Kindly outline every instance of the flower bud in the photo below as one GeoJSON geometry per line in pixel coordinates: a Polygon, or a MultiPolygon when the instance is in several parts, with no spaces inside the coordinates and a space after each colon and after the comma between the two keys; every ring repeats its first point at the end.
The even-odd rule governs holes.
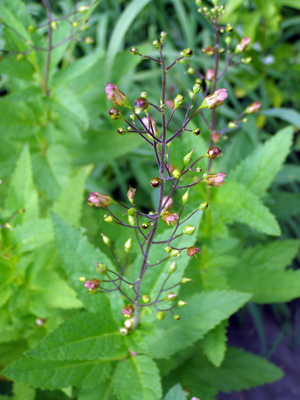
{"type": "Polygon", "coordinates": [[[149,225],[148,223],[142,223],[142,225],[141,225],[143,229],[148,229],[149,225]]]}
{"type": "Polygon", "coordinates": [[[199,205],[198,209],[200,210],[204,210],[208,208],[209,204],[207,202],[203,202],[199,205]]]}
{"type": "Polygon", "coordinates": [[[108,100],[112,101],[114,105],[121,106],[128,106],[128,104],[129,104],[126,96],[119,88],[119,87],[111,83],[107,83],[105,87],[105,92],[107,96],[108,100]]]}
{"type": "Polygon", "coordinates": [[[100,280],[98,279],[90,279],[92,280],[88,280],[84,283],[84,287],[88,288],[89,291],[93,291],[99,288],[100,286],[100,280]]]}
{"type": "Polygon", "coordinates": [[[197,247],[196,247],[192,246],[188,248],[187,251],[187,255],[190,257],[192,257],[201,252],[200,251],[197,247]]]}
{"type": "Polygon", "coordinates": [[[24,58],[24,54],[20,53],[16,55],[16,59],[18,62],[23,60],[24,58]]]}
{"type": "Polygon", "coordinates": [[[128,190],[127,195],[128,199],[133,206],[135,205],[134,202],[134,198],[136,191],[136,189],[130,186],[128,190]]]}
{"type": "Polygon", "coordinates": [[[124,249],[127,254],[131,251],[133,246],[132,242],[132,238],[130,238],[125,242],[124,247],[124,249]]]}
{"type": "Polygon", "coordinates": [[[146,91],[142,91],[140,97],[143,98],[147,99],[148,97],[148,93],[146,91]]]}
{"type": "Polygon", "coordinates": [[[119,331],[122,336],[126,336],[128,333],[128,329],[125,327],[121,327],[119,331]]]}
{"type": "Polygon", "coordinates": [[[188,201],[189,199],[189,190],[187,190],[187,191],[182,197],[182,202],[184,206],[188,201]]]}
{"type": "Polygon", "coordinates": [[[213,109],[223,104],[224,100],[228,97],[227,90],[224,88],[217,90],[212,94],[206,97],[200,107],[201,108],[213,109]]]}
{"type": "Polygon", "coordinates": [[[165,312],[163,311],[158,311],[157,315],[157,319],[160,320],[166,319],[165,318],[165,312]]]}
{"type": "Polygon", "coordinates": [[[191,75],[195,73],[195,70],[191,67],[190,66],[187,70],[187,73],[191,75]]]}
{"type": "Polygon", "coordinates": [[[162,219],[168,226],[172,226],[176,224],[179,219],[180,218],[178,214],[170,212],[171,211],[164,211],[162,214],[162,219]]]}
{"type": "Polygon", "coordinates": [[[239,53],[245,51],[248,47],[251,41],[252,40],[248,37],[244,37],[246,38],[242,38],[242,40],[237,44],[235,49],[235,53],[239,53]]]}
{"type": "Polygon", "coordinates": [[[214,55],[215,51],[215,48],[212,46],[208,46],[210,47],[207,47],[203,49],[202,48],[202,53],[206,54],[206,55],[210,56],[214,55]]]}
{"type": "Polygon", "coordinates": [[[201,85],[200,85],[197,83],[193,85],[193,94],[196,95],[201,89],[201,85]]]}
{"type": "Polygon", "coordinates": [[[162,205],[164,206],[163,210],[166,211],[170,209],[173,203],[173,199],[168,196],[164,196],[163,198],[162,205]]]}
{"type": "Polygon", "coordinates": [[[142,111],[146,110],[149,104],[146,98],[141,97],[135,100],[135,110],[136,114],[138,114],[142,111]]]}
{"type": "Polygon", "coordinates": [[[134,216],[138,213],[137,212],[135,208],[131,208],[127,210],[127,214],[131,216],[134,216]]]}
{"type": "Polygon", "coordinates": [[[188,58],[192,56],[193,55],[193,51],[189,48],[185,49],[179,54],[183,57],[184,57],[188,58]]]}
{"type": "Polygon", "coordinates": [[[176,169],[172,171],[172,175],[175,179],[179,179],[181,175],[180,171],[177,169],[176,169]]]}
{"type": "Polygon", "coordinates": [[[117,131],[119,135],[124,135],[126,132],[127,131],[126,128],[122,127],[120,127],[120,129],[119,127],[117,131]]]}
{"type": "Polygon", "coordinates": [[[134,312],[134,308],[132,304],[127,304],[122,310],[122,314],[123,314],[125,318],[130,318],[134,312]]]}
{"type": "Polygon", "coordinates": [[[184,97],[180,94],[178,94],[174,99],[174,108],[177,109],[182,105],[184,101],[184,97]]]}
{"type": "Polygon", "coordinates": [[[175,300],[178,296],[177,294],[173,292],[169,292],[165,297],[165,300],[167,300],[171,301],[175,300]]]}
{"type": "Polygon", "coordinates": [[[177,268],[177,264],[176,262],[172,262],[169,267],[168,270],[169,270],[169,274],[172,274],[177,268]]]}
{"type": "Polygon", "coordinates": [[[80,277],[77,279],[81,282],[85,283],[87,280],[88,279],[84,276],[80,277]]]}
{"type": "Polygon", "coordinates": [[[218,187],[224,184],[224,178],[227,176],[225,175],[227,174],[218,172],[219,173],[213,174],[208,174],[205,179],[207,185],[212,186],[218,187]]]}
{"type": "Polygon", "coordinates": [[[130,49],[130,53],[133,55],[135,55],[139,54],[139,52],[137,48],[135,47],[131,47],[130,49]]]}
{"type": "Polygon", "coordinates": [[[233,27],[229,22],[226,27],[226,32],[231,33],[232,33],[234,29],[233,28],[233,27]]]}
{"type": "Polygon", "coordinates": [[[159,188],[161,185],[161,179],[157,177],[155,177],[151,179],[150,184],[153,188],[159,188]]]}
{"type": "Polygon", "coordinates": [[[242,119],[243,124],[244,123],[247,123],[248,122],[248,118],[246,117],[242,119]]]}
{"type": "Polygon", "coordinates": [[[115,108],[111,108],[109,111],[109,115],[111,119],[115,120],[120,118],[120,112],[119,110],[115,108]]]}
{"type": "Polygon", "coordinates": [[[107,269],[107,265],[102,263],[96,263],[96,268],[99,273],[103,274],[105,273],[107,269]]]}
{"type": "Polygon", "coordinates": [[[29,25],[28,28],[29,33],[34,33],[36,30],[35,26],[31,25],[29,25]]]}
{"type": "Polygon", "coordinates": [[[92,37],[89,36],[85,38],[85,42],[86,44],[90,44],[94,43],[94,41],[92,37]]]}
{"type": "Polygon", "coordinates": [[[186,283],[193,281],[192,279],[185,277],[183,277],[181,281],[181,283],[185,284],[186,283]]]}
{"type": "Polygon", "coordinates": [[[174,314],[173,316],[174,320],[178,321],[179,319],[180,321],[180,316],[178,314],[174,314]]]}
{"type": "Polygon", "coordinates": [[[105,222],[108,223],[113,223],[113,221],[114,221],[112,216],[105,216],[104,219],[105,222]]]}
{"type": "Polygon", "coordinates": [[[230,36],[226,36],[224,40],[227,46],[230,46],[232,41],[232,37],[230,36]]]}
{"type": "Polygon", "coordinates": [[[56,21],[51,21],[50,26],[52,30],[57,30],[58,29],[58,25],[56,21]]]}
{"type": "Polygon", "coordinates": [[[195,0],[195,4],[199,7],[201,7],[202,3],[202,0],[195,0]]]}
{"type": "Polygon", "coordinates": [[[147,295],[143,295],[142,297],[142,301],[146,304],[150,302],[151,300],[149,296],[147,295]]]}
{"type": "Polygon", "coordinates": [[[194,150],[194,148],[192,151],[185,155],[183,159],[184,165],[188,164],[190,161],[191,161],[194,150]]]}
{"type": "Polygon", "coordinates": [[[261,107],[261,103],[259,102],[254,102],[254,103],[250,105],[246,108],[245,113],[250,114],[257,112],[261,107]]]}
{"type": "Polygon", "coordinates": [[[216,133],[212,135],[212,141],[215,143],[219,142],[221,138],[221,135],[218,133],[216,133]]]}
{"type": "Polygon", "coordinates": [[[185,306],[187,303],[188,305],[188,303],[182,300],[179,300],[178,302],[178,306],[181,307],[185,306]]]}
{"type": "Polygon", "coordinates": [[[88,6],[82,6],[81,7],[80,6],[78,10],[80,13],[84,13],[83,14],[88,12],[89,8],[88,6]]]}
{"type": "Polygon", "coordinates": [[[174,109],[175,107],[174,101],[169,99],[169,100],[166,101],[166,104],[170,109],[174,109]]]}
{"type": "Polygon", "coordinates": [[[131,329],[133,325],[133,318],[129,318],[131,319],[128,319],[124,321],[124,325],[127,329],[131,329]]]}
{"type": "MultiPolygon", "coordinates": [[[[144,117],[142,120],[143,123],[148,130],[156,137],[159,132],[156,123],[155,119],[151,116],[150,119],[148,117],[144,117]]],[[[149,137],[151,138],[150,134],[149,137]]]]}
{"type": "Polygon", "coordinates": [[[217,147],[210,147],[207,152],[207,154],[206,152],[208,158],[213,159],[214,159],[221,156],[222,155],[222,151],[217,147]]]}
{"type": "Polygon", "coordinates": [[[235,125],[237,124],[232,121],[228,123],[228,128],[231,129],[237,128],[235,127],[238,125],[235,125]]]}
{"type": "Polygon", "coordinates": [[[128,222],[130,226],[135,226],[136,224],[136,220],[134,216],[128,215],[128,222]]]}
{"type": "Polygon", "coordinates": [[[215,77],[215,71],[212,69],[208,69],[206,73],[206,79],[209,80],[213,80],[215,77]]]}
{"type": "Polygon", "coordinates": [[[158,40],[156,38],[155,41],[154,39],[152,43],[155,48],[159,48],[160,46],[160,44],[158,40]]]}
{"type": "Polygon", "coordinates": [[[248,57],[246,58],[242,58],[241,61],[243,64],[250,64],[252,61],[252,57],[248,57]]]}
{"type": "Polygon", "coordinates": [[[193,128],[193,134],[197,136],[199,136],[201,132],[199,128],[195,128],[194,130],[193,128]]]}
{"type": "Polygon", "coordinates": [[[81,31],[87,31],[88,30],[90,26],[87,24],[83,24],[85,25],[81,25],[80,30],[81,31]]]}
{"type": "Polygon", "coordinates": [[[165,251],[167,254],[171,252],[171,250],[172,250],[170,246],[166,246],[165,249],[165,251]]]}
{"type": "Polygon", "coordinates": [[[188,226],[185,226],[183,230],[183,234],[190,236],[193,235],[196,229],[196,227],[190,225],[186,225],[188,226]]]}
{"type": "Polygon", "coordinates": [[[171,249],[170,256],[173,257],[180,257],[181,255],[181,254],[180,250],[175,250],[174,248],[172,251],[171,249]]]}
{"type": "Polygon", "coordinates": [[[108,246],[110,246],[111,243],[109,238],[102,233],[101,232],[102,239],[105,245],[106,244],[108,246]]]}
{"type": "Polygon", "coordinates": [[[89,194],[88,200],[88,204],[91,206],[106,208],[115,203],[113,199],[110,196],[98,193],[99,192],[93,192],[89,194]]]}
{"type": "Polygon", "coordinates": [[[77,21],[73,21],[72,24],[73,27],[76,28],[78,27],[78,22],[77,21]]]}

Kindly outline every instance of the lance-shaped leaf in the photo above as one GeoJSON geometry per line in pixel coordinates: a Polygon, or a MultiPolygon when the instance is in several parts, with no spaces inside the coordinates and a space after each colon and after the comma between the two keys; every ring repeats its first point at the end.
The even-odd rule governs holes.
{"type": "Polygon", "coordinates": [[[203,342],[203,350],[208,359],[217,367],[221,365],[224,359],[226,350],[227,332],[226,328],[228,324],[228,320],[225,320],[214,329],[208,332],[205,336],[203,342]]]}
{"type": "Polygon", "coordinates": [[[77,315],[62,325],[56,330],[49,335],[33,349],[29,350],[28,355],[37,358],[48,360],[104,360],[109,361],[122,358],[126,355],[127,349],[124,344],[124,338],[120,335],[118,326],[114,321],[112,317],[110,308],[101,309],[99,314],[84,312],[77,315]]]}
{"type": "Polygon", "coordinates": [[[163,400],[186,400],[187,398],[185,393],[180,384],[178,384],[176,385],[170,389],[166,395],[163,400]]]}

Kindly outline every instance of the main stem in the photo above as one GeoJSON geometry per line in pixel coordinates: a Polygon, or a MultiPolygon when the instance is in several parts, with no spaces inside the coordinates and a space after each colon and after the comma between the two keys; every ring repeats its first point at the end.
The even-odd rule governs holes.
{"type": "Polygon", "coordinates": [[[47,97],[50,94],[48,86],[49,75],[50,67],[51,56],[52,46],[52,27],[51,29],[52,14],[49,2],[48,0],[42,0],[47,13],[48,19],[48,43],[46,59],[44,74],[43,89],[47,97]]]}
{"type": "MultiPolygon", "coordinates": [[[[148,258],[149,254],[158,226],[159,222],[159,218],[157,218],[154,223],[151,231],[148,238],[147,243],[144,254],[140,272],[136,289],[137,294],[135,300],[135,315],[133,324],[132,329],[136,328],[140,320],[140,312],[141,306],[140,301],[141,297],[140,294],[142,281],[145,273],[148,266],[148,258]]],[[[161,214],[163,202],[165,183],[163,178],[165,169],[166,145],[166,123],[165,112],[162,112],[162,131],[161,148],[159,168],[160,175],[162,182],[160,188],[160,192],[159,199],[156,211],[157,216],[161,214]]],[[[165,105],[166,101],[166,69],[165,64],[162,53],[162,45],[160,51],[160,57],[162,69],[162,104],[165,105]]]]}

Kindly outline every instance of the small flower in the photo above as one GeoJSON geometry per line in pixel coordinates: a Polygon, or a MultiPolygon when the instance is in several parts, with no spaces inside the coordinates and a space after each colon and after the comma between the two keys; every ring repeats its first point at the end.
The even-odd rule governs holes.
{"type": "Polygon", "coordinates": [[[206,54],[206,55],[210,56],[214,55],[215,51],[215,48],[212,46],[208,46],[210,47],[207,47],[203,49],[202,48],[202,53],[206,54]]]}
{"type": "Polygon", "coordinates": [[[84,283],[84,287],[88,288],[88,290],[92,291],[98,289],[100,286],[100,280],[96,279],[90,279],[92,280],[88,280],[84,283]]]}
{"type": "Polygon", "coordinates": [[[178,214],[167,211],[166,211],[162,213],[162,218],[165,223],[167,223],[167,225],[172,226],[176,224],[179,219],[180,218],[178,214]]]}
{"type": "Polygon", "coordinates": [[[187,251],[187,255],[190,257],[192,257],[199,253],[200,253],[200,249],[199,249],[196,247],[192,246],[188,248],[187,251]]]}
{"type": "Polygon", "coordinates": [[[142,111],[146,110],[149,104],[146,98],[141,97],[135,100],[135,110],[136,114],[138,114],[142,111]]]}
{"type": "Polygon", "coordinates": [[[248,37],[244,37],[237,45],[235,49],[235,52],[238,53],[245,51],[249,45],[251,41],[252,40],[248,37]]]}
{"type": "Polygon", "coordinates": [[[110,205],[114,203],[113,199],[107,195],[101,194],[97,192],[93,192],[89,194],[88,200],[88,204],[91,206],[106,208],[110,206],[110,205]]]}
{"type": "Polygon", "coordinates": [[[201,108],[213,109],[223,104],[224,101],[228,96],[227,90],[224,88],[220,88],[222,89],[217,90],[212,94],[206,97],[200,107],[201,108]]]}
{"type": "Polygon", "coordinates": [[[144,117],[142,120],[143,123],[150,132],[156,136],[159,132],[157,127],[155,119],[151,116],[149,120],[148,117],[144,117]]]}
{"type": "Polygon", "coordinates": [[[134,308],[132,304],[127,304],[122,310],[122,314],[125,316],[123,317],[130,318],[134,312],[134,308]]]}
{"type": "Polygon", "coordinates": [[[168,197],[170,196],[164,196],[163,199],[162,203],[164,206],[163,210],[166,211],[170,209],[173,203],[173,199],[171,198],[168,197]]]}
{"type": "Polygon", "coordinates": [[[217,147],[210,147],[207,152],[207,157],[211,159],[214,159],[221,156],[222,155],[222,151],[217,147]]]}
{"type": "Polygon", "coordinates": [[[109,111],[109,115],[111,119],[115,120],[119,118],[120,116],[120,111],[117,109],[112,107],[109,111]]]}
{"type": "Polygon", "coordinates": [[[135,205],[134,202],[134,198],[136,191],[136,189],[130,186],[128,190],[127,195],[128,199],[133,206],[135,205]]]}
{"type": "Polygon", "coordinates": [[[205,178],[207,185],[212,186],[218,187],[224,184],[224,179],[226,176],[226,174],[224,173],[219,172],[215,174],[210,174],[205,178]]]}
{"type": "Polygon", "coordinates": [[[196,397],[192,397],[192,399],[190,400],[200,400],[200,399],[196,397]]]}
{"type": "Polygon", "coordinates": [[[114,104],[118,106],[125,106],[128,102],[126,95],[119,89],[119,87],[111,83],[107,83],[105,87],[105,92],[107,96],[108,100],[112,101],[113,103],[114,104]]]}
{"type": "Polygon", "coordinates": [[[212,69],[208,69],[206,73],[206,79],[211,80],[215,78],[215,71],[212,69]]]}
{"type": "Polygon", "coordinates": [[[254,103],[248,106],[245,111],[246,114],[251,114],[257,112],[261,107],[261,103],[259,102],[254,102],[254,103]]]}

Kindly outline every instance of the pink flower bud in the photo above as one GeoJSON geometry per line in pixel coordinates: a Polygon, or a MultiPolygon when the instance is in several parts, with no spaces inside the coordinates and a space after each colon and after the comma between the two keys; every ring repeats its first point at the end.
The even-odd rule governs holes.
{"type": "Polygon", "coordinates": [[[250,114],[257,112],[261,107],[261,103],[259,102],[254,102],[254,103],[250,105],[246,108],[245,113],[250,114]]]}
{"type": "Polygon", "coordinates": [[[106,208],[113,204],[114,202],[112,198],[106,195],[98,193],[99,192],[93,192],[89,194],[88,200],[88,204],[91,206],[106,208]]]}
{"type": "Polygon", "coordinates": [[[120,111],[117,109],[112,107],[109,111],[109,115],[111,119],[115,120],[119,118],[120,116],[120,111]]]}
{"type": "Polygon", "coordinates": [[[173,203],[173,199],[172,198],[168,198],[168,196],[164,196],[162,204],[164,205],[164,209],[162,210],[166,211],[170,209],[173,203]]]}
{"type": "Polygon", "coordinates": [[[165,211],[164,213],[163,211],[162,217],[163,221],[168,224],[166,225],[172,226],[176,224],[176,223],[179,219],[180,218],[178,214],[167,211],[165,211]]]}
{"type": "Polygon", "coordinates": [[[113,103],[114,104],[118,106],[125,106],[128,102],[126,95],[121,91],[120,91],[119,87],[111,83],[107,83],[107,84],[105,87],[105,92],[107,96],[108,100],[112,101],[113,103]]]}
{"type": "Polygon", "coordinates": [[[228,96],[227,90],[224,88],[220,88],[222,89],[217,90],[212,94],[206,97],[201,105],[201,108],[213,109],[223,104],[224,101],[228,96]]]}
{"type": "Polygon", "coordinates": [[[147,109],[149,103],[148,102],[146,98],[142,97],[141,97],[135,100],[135,110],[136,114],[138,114],[142,111],[147,109]]]}
{"type": "Polygon", "coordinates": [[[127,304],[122,310],[122,314],[125,316],[123,317],[130,318],[131,316],[134,312],[134,308],[132,304],[127,304]]]}
{"type": "Polygon", "coordinates": [[[142,120],[143,123],[150,132],[156,136],[158,134],[158,130],[155,119],[151,116],[149,121],[148,117],[144,117],[142,120]]]}
{"type": "Polygon", "coordinates": [[[219,173],[213,174],[211,174],[207,175],[206,180],[207,185],[212,186],[218,187],[224,184],[224,178],[227,176],[225,175],[227,174],[218,172],[219,173]]]}
{"type": "Polygon", "coordinates": [[[84,287],[88,288],[91,291],[95,290],[100,287],[100,280],[96,279],[91,279],[93,280],[88,280],[84,283],[84,287]]]}
{"type": "Polygon", "coordinates": [[[212,69],[208,69],[206,73],[206,79],[210,80],[214,79],[215,75],[215,71],[212,69]]]}
{"type": "Polygon", "coordinates": [[[251,41],[252,40],[248,37],[244,37],[237,45],[235,49],[235,52],[238,53],[245,51],[249,45],[251,41]]]}
{"type": "Polygon", "coordinates": [[[215,51],[215,48],[212,46],[208,46],[210,47],[207,47],[203,49],[202,48],[202,53],[206,54],[206,55],[210,56],[214,55],[215,51]]]}
{"type": "Polygon", "coordinates": [[[213,159],[214,159],[221,156],[222,155],[222,151],[217,147],[210,147],[207,152],[207,154],[208,158],[213,159]]]}
{"type": "Polygon", "coordinates": [[[200,249],[199,249],[196,247],[192,246],[188,248],[187,251],[187,255],[190,257],[192,257],[199,253],[200,253],[200,249]]]}
{"type": "Polygon", "coordinates": [[[174,109],[175,105],[174,106],[174,101],[172,100],[167,100],[166,103],[169,108],[174,109]]]}
{"type": "Polygon", "coordinates": [[[192,399],[190,400],[200,400],[200,399],[196,397],[192,397],[192,399]]]}

